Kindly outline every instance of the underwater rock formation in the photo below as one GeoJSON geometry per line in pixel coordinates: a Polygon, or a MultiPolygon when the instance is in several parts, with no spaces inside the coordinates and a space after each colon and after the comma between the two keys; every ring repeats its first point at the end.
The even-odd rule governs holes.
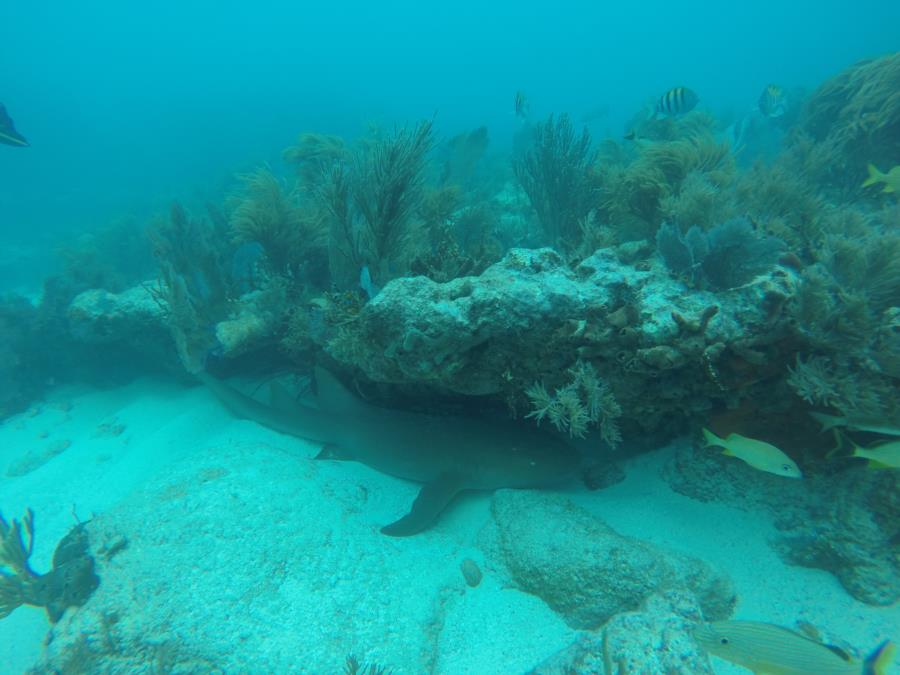
{"type": "Polygon", "coordinates": [[[577,673],[585,675],[608,675],[632,673],[665,673],[669,675],[714,675],[708,658],[692,637],[692,630],[704,619],[695,598],[686,591],[668,591],[647,597],[639,610],[617,614],[606,623],[602,631],[585,633],[573,644],[530,671],[529,675],[558,675],[562,673],[577,673]]]}
{"type": "MultiPolygon", "coordinates": [[[[95,345],[122,344],[147,357],[154,357],[159,361],[174,363],[174,350],[170,345],[168,315],[152,291],[143,286],[137,286],[117,294],[101,290],[92,290],[81,293],[73,300],[67,312],[71,334],[79,342],[95,345]]],[[[273,340],[282,321],[285,302],[283,286],[271,282],[266,288],[245,293],[231,302],[229,313],[208,332],[216,337],[209,347],[225,358],[233,358],[249,351],[260,349],[273,340]]]]}
{"type": "Polygon", "coordinates": [[[704,618],[694,597],[682,591],[670,591],[649,597],[638,611],[619,614],[615,616],[606,624],[604,632],[604,658],[607,673],[666,673],[670,675],[710,675],[714,672],[704,651],[696,643],[691,632],[704,618]]]}
{"type": "Polygon", "coordinates": [[[165,343],[169,339],[164,325],[165,313],[150,291],[143,286],[137,286],[116,294],[102,289],[86,290],[72,300],[67,312],[71,333],[78,340],[93,344],[106,344],[117,341],[136,343],[165,343]]]}
{"type": "Polygon", "coordinates": [[[424,277],[396,279],[351,317],[312,336],[337,360],[360,370],[376,382],[428,385],[439,391],[470,395],[520,396],[536,381],[546,379],[549,386],[579,360],[590,361],[616,397],[626,419],[646,432],[657,429],[666,415],[676,415],[680,422],[693,412],[712,409],[713,400],[752,393],[755,385],[778,370],[777,343],[791,331],[780,311],[793,290],[795,278],[792,271],[779,267],[738,288],[716,294],[690,289],[669,275],[660,261],[646,259],[646,244],[637,243],[599,250],[572,270],[553,249],[514,249],[478,277],[463,277],[440,285],[424,277]]]}
{"type": "Polygon", "coordinates": [[[780,476],[755,469],[744,462],[723,455],[720,448],[700,447],[689,442],[678,442],[670,460],[663,468],[662,476],[675,491],[702,502],[723,502],[749,511],[769,508],[773,503],[783,518],[791,519],[801,518],[808,495],[808,481],[786,480],[780,476]]]}
{"type": "Polygon", "coordinates": [[[782,534],[773,543],[777,552],[788,563],[830,571],[852,596],[865,603],[882,606],[900,600],[900,478],[895,471],[874,471],[863,467],[831,466],[829,471],[809,474],[801,481],[786,481],[776,476],[756,471],[745,464],[723,456],[717,452],[684,444],[678,447],[662,474],[674,490],[695,499],[721,502],[747,510],[763,511],[769,514],[782,534]]]}
{"type": "Polygon", "coordinates": [[[684,589],[695,595],[705,618],[711,620],[729,617],[737,599],[729,578],[701,560],[673,551],[668,551],[617,533],[599,518],[576,506],[560,495],[527,491],[500,490],[494,494],[492,504],[493,519],[496,527],[496,546],[514,581],[520,588],[541,598],[553,609],[564,616],[570,626],[581,629],[596,629],[617,613],[637,609],[650,594],[676,589],[684,589]],[[554,523],[554,527],[534,527],[539,522],[554,523]]]}
{"type": "Polygon", "coordinates": [[[809,487],[816,496],[808,501],[806,518],[783,525],[786,535],[776,542],[776,550],[789,563],[826,570],[835,575],[847,592],[857,599],[871,605],[888,606],[900,599],[900,478],[895,471],[872,471],[858,467],[834,476],[823,476],[809,487]]]}

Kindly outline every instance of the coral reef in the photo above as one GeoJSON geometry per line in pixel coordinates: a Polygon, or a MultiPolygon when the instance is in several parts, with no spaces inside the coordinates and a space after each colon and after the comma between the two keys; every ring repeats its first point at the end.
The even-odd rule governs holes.
{"type": "Polygon", "coordinates": [[[327,224],[324,212],[309,202],[303,202],[297,189],[287,191],[279,179],[267,168],[261,168],[254,172],[240,176],[243,185],[242,190],[229,198],[230,216],[229,222],[237,243],[259,243],[264,251],[265,263],[270,273],[288,277],[299,281],[310,276],[308,270],[324,267],[327,253],[327,224]]]}
{"type": "Polygon", "coordinates": [[[630,152],[609,152],[597,171],[598,188],[596,206],[599,213],[598,221],[610,230],[616,241],[652,238],[664,219],[669,219],[685,229],[692,226],[707,227],[734,214],[734,206],[729,204],[727,188],[731,186],[735,171],[734,159],[727,144],[717,142],[714,133],[714,120],[699,113],[693,113],[680,120],[661,120],[659,138],[652,141],[642,138],[630,152]]]}
{"type": "Polygon", "coordinates": [[[879,58],[860,62],[846,69],[823,84],[810,96],[799,127],[815,144],[808,166],[811,175],[817,180],[848,193],[857,193],[866,175],[866,166],[870,163],[892,167],[900,156],[900,53],[892,53],[879,58]]]}
{"type": "Polygon", "coordinates": [[[665,673],[669,675],[713,675],[708,658],[692,638],[692,631],[704,618],[694,597],[688,592],[671,590],[649,596],[637,610],[616,614],[606,623],[601,631],[581,633],[576,642],[536,667],[527,675],[557,675],[564,673],[603,675],[634,673],[665,673]]]}
{"type": "Polygon", "coordinates": [[[0,419],[27,407],[28,403],[43,391],[44,387],[39,378],[34,377],[34,367],[38,359],[30,348],[34,344],[37,309],[24,298],[13,296],[0,297],[0,377],[4,384],[0,389],[0,419]]]}
{"type": "Polygon", "coordinates": [[[9,573],[0,569],[0,618],[4,618],[22,604],[44,607],[51,622],[57,623],[68,608],[83,606],[99,584],[99,580],[94,571],[94,561],[89,552],[88,536],[83,523],[76,526],[59,542],[54,553],[51,571],[42,575],[35,573],[28,563],[33,550],[34,538],[34,513],[28,509],[21,523],[14,518],[9,524],[0,514],[0,567],[8,567],[9,573]]]}
{"type": "Polygon", "coordinates": [[[575,248],[581,237],[580,224],[591,211],[594,188],[593,167],[597,155],[591,148],[591,138],[586,128],[577,134],[568,116],[561,115],[555,120],[553,116],[533,129],[532,147],[513,161],[513,169],[539,218],[547,243],[565,251],[575,248]]]}
{"type": "Polygon", "coordinates": [[[776,549],[788,562],[830,571],[851,595],[865,603],[887,607],[900,599],[900,478],[895,471],[874,471],[859,465],[837,474],[817,478],[810,487],[811,498],[807,501],[804,517],[780,522],[784,535],[776,544],[776,549]]]}
{"type": "Polygon", "coordinates": [[[79,234],[71,240],[65,241],[59,246],[58,254],[62,265],[62,275],[76,292],[91,289],[102,289],[112,292],[120,292],[153,276],[154,262],[141,226],[131,219],[117,221],[79,234]]]}
{"type": "Polygon", "coordinates": [[[232,302],[238,293],[231,271],[232,250],[227,223],[221,214],[211,210],[209,220],[191,219],[184,209],[177,203],[172,206],[168,220],[161,221],[149,232],[159,266],[159,280],[152,292],[163,310],[180,358],[188,372],[196,372],[202,368],[208,353],[216,347],[212,327],[227,316],[232,302]]]}
{"type": "Polygon", "coordinates": [[[900,345],[897,304],[900,297],[900,234],[872,228],[865,236],[831,235],[816,253],[817,261],[803,270],[797,296],[789,308],[808,347],[788,375],[787,382],[809,403],[832,408],[851,418],[878,418],[895,422],[900,420],[900,396],[897,385],[900,374],[900,345]]]}
{"type": "Polygon", "coordinates": [[[531,401],[533,409],[526,417],[533,417],[538,423],[546,417],[559,431],[567,432],[569,436],[582,438],[586,435],[589,425],[599,425],[601,440],[613,447],[621,441],[621,436],[615,420],[621,416],[621,409],[607,385],[598,378],[596,371],[592,365],[578,360],[574,366],[568,369],[571,379],[569,383],[550,394],[541,382],[536,382],[524,392],[531,401]]]}
{"type": "Polygon", "coordinates": [[[342,138],[328,135],[309,133],[304,133],[299,136],[296,144],[284,150],[283,157],[287,163],[294,165],[300,181],[300,188],[313,193],[316,188],[328,174],[333,166],[344,160],[347,154],[347,149],[342,138]]]}
{"type": "Polygon", "coordinates": [[[669,590],[684,590],[695,595],[706,619],[728,618],[737,600],[729,578],[702,561],[673,551],[666,551],[617,533],[599,518],[573,505],[563,496],[540,492],[500,490],[493,495],[492,512],[498,550],[514,581],[520,588],[541,598],[574,628],[595,630],[619,612],[635,610],[652,594],[669,590]],[[534,522],[555,523],[553,528],[534,528],[534,522]]]}
{"type": "Polygon", "coordinates": [[[762,474],[740,462],[732,461],[718,453],[685,445],[679,448],[663,474],[674,489],[696,499],[707,501],[720,501],[748,510],[769,513],[780,533],[774,543],[776,551],[789,563],[827,570],[834,574],[848,592],[862,602],[881,606],[893,604],[900,596],[900,479],[895,472],[870,470],[862,466],[848,466],[848,459],[837,459],[829,466],[807,475],[804,481],[785,481],[776,476],[762,474]]]}
{"type": "Polygon", "coordinates": [[[148,288],[142,285],[116,293],[98,289],[85,291],[74,298],[69,305],[67,313],[71,335],[77,340],[92,344],[105,345],[118,341],[124,341],[140,346],[140,352],[150,353],[163,347],[166,341],[164,328],[165,312],[148,288]]]}
{"type": "Polygon", "coordinates": [[[431,121],[424,121],[412,128],[402,128],[386,138],[378,138],[358,148],[350,161],[335,165],[321,191],[321,196],[330,215],[332,277],[348,285],[357,278],[361,269],[366,266],[377,286],[404,274],[410,260],[421,246],[416,240],[419,234],[413,219],[424,197],[426,158],[433,144],[431,121]]]}
{"type": "Polygon", "coordinates": [[[572,270],[550,249],[531,250],[515,249],[481,275],[439,284],[422,277],[395,280],[355,313],[330,322],[327,317],[312,339],[340,362],[357,369],[376,382],[431,386],[432,391],[469,395],[491,395],[526,413],[534,408],[524,393],[539,380],[548,392],[567,387],[567,369],[589,363],[612,393],[622,412],[617,424],[625,438],[630,431],[681,430],[684,420],[704,416],[722,400],[735,403],[771,389],[766,380],[779,374],[778,363],[794,353],[778,354],[792,333],[780,309],[793,292],[795,276],[781,266],[726,294],[690,289],[672,280],[661,264],[629,264],[628,260],[645,258],[643,249],[627,244],[617,249],[602,249],[572,270]]]}
{"type": "Polygon", "coordinates": [[[657,249],[669,269],[681,279],[695,287],[717,290],[728,290],[748,282],[757,275],[769,270],[775,265],[784,249],[784,244],[776,238],[757,233],[747,218],[736,218],[717,225],[706,231],[696,226],[691,227],[683,236],[676,226],[664,222],[656,236],[657,249]]]}
{"type": "MultiPolygon", "coordinates": [[[[810,480],[791,487],[706,451],[670,479],[693,496],[764,504],[739,495],[743,481],[773,499],[779,490],[799,501],[785,508],[783,554],[795,562],[829,568],[855,596],[877,604],[896,596],[895,539],[886,514],[895,514],[894,487],[847,466],[816,433],[809,411],[900,425],[900,209],[893,197],[860,191],[867,163],[891,168],[900,151],[900,55],[894,54],[853,66],[819,87],[801,113],[791,112],[787,146],[773,161],[739,166],[719,122],[707,113],[637,120],[628,140],[595,142],[563,114],[534,125],[523,121],[516,157],[487,154],[489,131],[483,126],[441,142],[433,120],[351,141],[307,132],[283,156],[294,176],[264,166],[243,175],[220,211],[212,206],[205,218],[191,217],[179,204],[149,234],[160,272],[158,284],[144,287],[147,257],[132,222],[95,230],[59,251],[64,272],[48,280],[39,303],[12,296],[0,302],[0,417],[28,406],[53,383],[184,365],[192,373],[212,354],[231,368],[307,369],[324,360],[353,378],[374,402],[439,411],[462,408],[528,419],[612,453],[616,447],[641,448],[703,426],[771,440],[797,460],[810,480]],[[829,488],[840,494],[825,508],[829,488]]],[[[608,456],[591,484],[616,480],[608,456]]],[[[38,451],[16,468],[23,471],[44,458],[38,451]]]]}
{"type": "Polygon", "coordinates": [[[713,675],[714,671],[705,652],[696,642],[692,634],[695,627],[706,618],[695,598],[689,593],[682,591],[668,591],[646,599],[639,610],[616,615],[605,625],[603,646],[605,673],[665,673],[669,675],[713,675]]]}

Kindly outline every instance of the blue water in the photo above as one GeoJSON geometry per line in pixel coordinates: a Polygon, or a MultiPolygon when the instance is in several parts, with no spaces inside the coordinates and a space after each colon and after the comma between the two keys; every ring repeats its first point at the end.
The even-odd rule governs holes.
{"type": "Polygon", "coordinates": [[[598,129],[617,135],[636,108],[673,85],[688,84],[712,110],[739,112],[752,106],[767,81],[810,88],[852,62],[897,48],[900,5],[886,1],[781,3],[646,2],[619,5],[592,2],[514,3],[455,2],[429,6],[417,2],[295,3],[264,1],[256,2],[121,3],[93,1],[74,3],[7,3],[3,11],[0,98],[33,147],[26,149],[0,147],[0,230],[4,237],[28,242],[48,233],[86,229],[123,214],[148,215],[177,197],[200,202],[223,192],[234,173],[266,160],[278,164],[280,152],[301,130],[355,136],[372,120],[392,125],[435,115],[444,135],[487,124],[496,148],[515,131],[511,97],[519,88],[529,95],[536,119],[555,111],[577,115],[601,106],[609,109],[598,129]]]}
{"type": "MultiPolygon", "coordinates": [[[[832,450],[807,413],[844,414],[847,434],[874,450],[891,433],[853,426],[850,413],[897,411],[898,348],[894,291],[900,287],[889,261],[866,269],[853,237],[867,241],[869,256],[897,231],[895,203],[876,188],[859,189],[869,157],[859,160],[839,186],[800,177],[784,210],[753,220],[726,208],[752,202],[710,179],[724,214],[717,222],[652,224],[669,235],[669,257],[657,237],[612,282],[613,254],[582,268],[582,315],[563,318],[540,355],[520,353],[530,329],[490,313],[492,294],[509,282],[533,302],[534,279],[547,272],[533,305],[562,303],[577,275],[548,253],[520,253],[537,261],[461,287],[458,296],[428,287],[416,299],[423,315],[378,304],[407,334],[361,314],[397,276],[420,274],[367,260],[342,271],[336,246],[294,244],[310,257],[288,269],[267,269],[272,243],[239,240],[234,226],[164,241],[184,245],[195,269],[172,268],[193,292],[198,315],[157,312],[148,227],[167,220],[175,200],[200,223],[208,204],[234,215],[240,175],[266,165],[289,186],[294,170],[281,153],[304,132],[342,136],[349,144],[374,129],[407,128],[434,119],[434,167],[454,135],[485,126],[489,131],[488,159],[473,173],[449,222],[476,274],[503,254],[489,248],[486,262],[464,236],[532,246],[548,223],[539,223],[509,161],[547,116],[568,113],[578,129],[586,124],[596,148],[609,138],[621,152],[621,171],[657,141],[622,138],[666,90],[688,86],[716,119],[715,139],[723,140],[729,124],[755,119],[751,149],[731,147],[741,176],[758,156],[771,160],[789,136],[787,117],[777,120],[753,113],[765,85],[776,82],[799,101],[852,64],[900,50],[900,2],[9,2],[0,10],[0,99],[30,147],[0,145],[0,512],[8,520],[34,507],[40,526],[32,564],[50,574],[54,546],[73,526],[72,510],[89,519],[101,571],[99,595],[76,610],[74,604],[47,647],[50,628],[40,601],[0,618],[0,675],[24,672],[42,653],[49,663],[75,659],[83,639],[102,651],[112,673],[157,666],[161,673],[168,645],[186,643],[184,671],[215,672],[210,664],[229,664],[234,672],[340,672],[346,654],[399,666],[397,672],[518,673],[567,648],[579,638],[554,605],[554,592],[511,582],[492,537],[494,497],[487,489],[455,501],[431,532],[401,540],[381,536],[379,528],[408,512],[420,486],[383,472],[373,463],[313,461],[322,448],[222,404],[229,396],[197,384],[180,366],[199,363],[258,398],[271,375],[305,392],[314,365],[333,367],[359,394],[412,411],[518,413],[521,423],[538,381],[582,368],[579,396],[606,396],[611,425],[621,416],[624,436],[570,440],[580,453],[610,472],[571,480],[533,499],[567,499],[625,535],[720,565],[735,581],[738,617],[794,626],[798,619],[865,654],[885,638],[900,639],[896,584],[869,571],[868,553],[890,546],[874,569],[895,569],[895,472],[868,472],[863,461],[832,450]],[[772,468],[696,446],[702,426],[745,426],[793,442],[786,452],[810,480],[780,482],[772,468]],[[445,312],[461,323],[486,316],[457,353],[416,322],[445,312]],[[805,239],[808,214],[826,219],[858,276],[805,239]],[[808,287],[834,316],[783,309],[808,287]],[[786,531],[809,558],[798,563],[769,545],[786,531]],[[459,572],[461,558],[485,569],[481,589],[465,588],[459,572]],[[669,340],[684,352],[640,349],[657,364],[643,368],[637,349],[669,340]],[[865,577],[866,596],[838,573],[848,569],[865,577]],[[524,91],[529,120],[514,114],[514,95],[524,91]],[[130,548],[120,559],[106,554],[127,536],[130,548]],[[95,288],[134,292],[120,303],[95,288]],[[741,295],[757,274],[772,274],[762,286],[741,295]],[[228,352],[223,336],[252,336],[228,352]],[[245,654],[271,665],[240,669],[245,654]],[[184,337],[195,363],[171,346],[184,337]],[[234,284],[222,292],[217,263],[234,284]],[[85,289],[93,302],[69,305],[85,289]]],[[[598,242],[633,243],[617,222],[593,223],[598,242]]],[[[531,523],[519,512],[527,550],[530,534],[566,531],[555,521],[531,523]]],[[[446,256],[431,240],[414,252],[446,256]]],[[[716,660],[717,673],[741,670],[716,660]]]]}

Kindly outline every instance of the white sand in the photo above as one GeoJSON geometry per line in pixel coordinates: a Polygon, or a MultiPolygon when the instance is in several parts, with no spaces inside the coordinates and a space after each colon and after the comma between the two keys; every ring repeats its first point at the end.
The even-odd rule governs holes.
{"type": "MultiPolygon", "coordinates": [[[[217,446],[239,447],[241,443],[268,444],[304,462],[315,453],[315,447],[230,417],[205,390],[145,378],[124,388],[103,391],[59,390],[32,415],[19,415],[0,426],[0,507],[7,518],[20,517],[28,505],[35,510],[37,535],[32,565],[39,572],[48,570],[55,545],[73,524],[72,507],[83,520],[108,510],[185,458],[217,446]],[[6,478],[7,468],[25,453],[68,438],[72,445],[38,469],[22,477],[6,478]],[[115,436],[116,425],[125,429],[115,436]]],[[[594,493],[572,489],[569,496],[622,533],[680,550],[725,568],[732,577],[741,597],[735,617],[792,625],[799,618],[810,622],[829,634],[867,651],[885,637],[900,638],[900,608],[872,608],[855,601],[825,572],[784,565],[766,542],[775,532],[765,517],[721,505],[697,502],[672,492],[658,475],[667,453],[666,449],[632,460],[624,467],[629,478],[614,487],[594,493]]],[[[449,597],[435,646],[438,653],[436,667],[440,673],[510,672],[567,644],[573,634],[538,599],[501,586],[489,573],[476,593],[459,593],[449,597]],[[512,670],[498,672],[496,664],[507,664],[512,670]]],[[[397,554],[409,565],[419,564],[427,574],[448,574],[447,557],[465,555],[480,560],[471,542],[488,516],[488,496],[467,497],[442,520],[438,534],[396,544],[397,554]]],[[[351,514],[369,527],[395,519],[415,495],[416,487],[351,463],[323,464],[320,472],[331,484],[367,491],[366,506],[351,514]]],[[[48,625],[42,610],[25,607],[0,622],[0,673],[21,673],[37,656],[48,625]]],[[[718,674],[747,672],[716,660],[718,674]]],[[[357,583],[377,583],[377,577],[361,575],[357,583]]]]}

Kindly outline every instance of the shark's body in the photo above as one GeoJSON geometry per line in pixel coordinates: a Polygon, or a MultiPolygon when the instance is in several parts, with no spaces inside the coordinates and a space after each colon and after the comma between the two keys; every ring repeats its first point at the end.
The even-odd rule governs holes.
{"type": "Polygon", "coordinates": [[[451,416],[436,416],[389,410],[368,405],[352,395],[326,370],[316,369],[320,408],[305,407],[283,395],[270,406],[244,395],[223,382],[201,372],[199,377],[234,414],[283,433],[327,444],[320,458],[356,460],[383,473],[424,484],[409,514],[382,529],[383,533],[394,536],[409,536],[427,529],[460,491],[537,487],[558,481],[574,473],[580,461],[575,450],[559,439],[536,429],[524,429],[510,422],[497,422],[451,416]]]}

